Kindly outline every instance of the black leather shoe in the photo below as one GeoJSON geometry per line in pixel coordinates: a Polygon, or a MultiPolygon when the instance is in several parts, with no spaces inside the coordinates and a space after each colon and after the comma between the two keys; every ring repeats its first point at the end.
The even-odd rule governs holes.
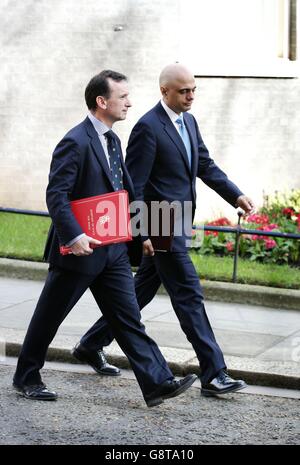
{"type": "Polygon", "coordinates": [[[117,376],[121,374],[120,369],[112,365],[108,364],[105,356],[103,350],[93,351],[95,352],[89,351],[83,346],[78,343],[72,351],[72,355],[79,361],[90,365],[97,373],[102,375],[117,376]]]}
{"type": "Polygon", "coordinates": [[[148,407],[153,407],[158,405],[162,403],[165,399],[177,396],[181,394],[187,390],[196,380],[197,376],[193,374],[189,374],[184,378],[180,380],[175,380],[175,378],[168,380],[163,383],[150,395],[145,399],[146,403],[148,407]]]}
{"type": "Polygon", "coordinates": [[[58,396],[56,392],[48,390],[45,384],[42,383],[34,385],[20,386],[14,383],[13,384],[14,389],[19,393],[19,394],[28,399],[35,400],[49,401],[56,400],[58,396]]]}
{"type": "Polygon", "coordinates": [[[235,380],[230,377],[225,370],[221,370],[218,374],[210,383],[201,386],[201,394],[208,397],[213,396],[220,394],[224,394],[237,391],[246,388],[247,384],[242,380],[235,380]]]}

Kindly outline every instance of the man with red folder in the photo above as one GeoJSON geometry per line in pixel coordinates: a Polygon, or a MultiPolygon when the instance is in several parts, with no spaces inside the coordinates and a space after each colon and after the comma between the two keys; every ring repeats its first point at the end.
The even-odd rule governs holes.
{"type": "MultiPolygon", "coordinates": [[[[14,388],[26,398],[34,400],[55,400],[57,396],[56,392],[49,390],[41,380],[40,370],[43,366],[48,348],[63,320],[86,290],[90,288],[118,343],[130,362],[148,407],[160,404],[164,399],[177,396],[190,387],[196,379],[196,375],[190,375],[177,382],[174,377],[155,342],[148,337],[140,320],[140,313],[136,298],[131,270],[128,260],[126,244],[121,243],[95,248],[100,242],[86,235],[72,212],[71,201],[82,199],[124,189],[128,192],[130,199],[134,196],[132,183],[122,157],[120,141],[111,129],[114,122],[125,119],[130,104],[126,76],[113,71],[107,70],[93,77],[86,88],[85,97],[90,113],[86,119],[67,133],[55,148],[52,159],[46,197],[47,204],[52,221],[45,250],[45,258],[50,263],[48,276],[29,326],[19,357],[13,383],[14,388]],[[59,249],[61,245],[70,246],[72,253],[67,255],[60,254],[59,249]]],[[[90,362],[100,373],[116,375],[120,371],[115,367],[107,366],[102,350],[95,354],[90,354],[82,347],[77,350],[78,357],[87,360],[90,356],[90,362]]]]}

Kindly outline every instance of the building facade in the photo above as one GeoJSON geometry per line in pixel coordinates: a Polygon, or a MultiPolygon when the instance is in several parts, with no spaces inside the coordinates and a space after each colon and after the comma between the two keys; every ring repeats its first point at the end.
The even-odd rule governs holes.
{"type": "MultiPolygon", "coordinates": [[[[158,76],[162,67],[171,62],[179,61],[189,66],[196,76],[197,94],[192,111],[199,123],[203,138],[213,158],[245,192],[253,197],[258,205],[262,203],[263,193],[299,188],[300,172],[299,150],[300,134],[300,86],[297,53],[297,0],[113,0],[25,0],[18,2],[11,0],[0,0],[1,23],[0,114],[0,206],[46,211],[45,194],[49,165],[54,147],[67,130],[85,118],[87,111],[84,100],[84,89],[91,76],[107,67],[127,74],[130,80],[132,107],[125,122],[117,123],[115,129],[121,137],[124,149],[131,129],[138,118],[159,100],[158,76]]],[[[199,180],[196,220],[211,219],[219,215],[233,216],[235,211],[199,180]]]]}

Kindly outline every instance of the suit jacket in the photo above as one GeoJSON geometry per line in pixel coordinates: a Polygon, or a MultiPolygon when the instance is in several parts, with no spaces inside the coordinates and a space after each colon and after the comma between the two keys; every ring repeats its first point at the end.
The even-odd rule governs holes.
{"type": "MultiPolygon", "coordinates": [[[[49,181],[46,193],[46,199],[49,212],[52,219],[52,224],[49,231],[44,254],[44,258],[51,264],[67,269],[93,275],[98,273],[103,267],[103,262],[109,246],[96,248],[90,256],[79,257],[72,255],[62,256],[59,252],[59,246],[67,243],[83,232],[71,210],[70,201],[92,196],[99,195],[114,191],[109,166],[98,135],[90,121],[87,117],[84,121],[69,131],[55,148],[50,168],[49,181]]],[[[134,200],[134,191],[132,183],[122,157],[121,158],[124,188],[128,191],[130,200],[134,200]]],[[[120,141],[117,137],[117,144],[122,154],[120,141]]],[[[125,249],[125,244],[119,244],[125,249]]]]}
{"type": "Polygon", "coordinates": [[[196,177],[198,177],[234,207],[238,196],[243,194],[234,183],[229,180],[227,176],[214,162],[210,157],[209,153],[203,141],[195,118],[189,113],[184,113],[184,121],[190,137],[192,152],[192,160],[190,168],[184,143],[160,102],[156,106],[143,116],[134,127],[131,133],[127,149],[126,164],[133,183],[137,200],[156,201],[166,200],[170,202],[177,201],[183,206],[186,201],[191,207],[188,216],[183,221],[187,221],[189,230],[184,232],[181,236],[174,236],[173,251],[184,251],[191,235],[192,223],[196,207],[196,177]]]}

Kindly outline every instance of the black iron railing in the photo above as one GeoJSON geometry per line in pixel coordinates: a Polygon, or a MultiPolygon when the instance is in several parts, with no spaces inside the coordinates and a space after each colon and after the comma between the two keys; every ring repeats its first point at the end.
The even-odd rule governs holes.
{"type": "Polygon", "coordinates": [[[40,211],[27,210],[23,209],[8,208],[0,207],[0,212],[11,213],[27,215],[36,216],[48,217],[50,216],[48,212],[40,211]]]}
{"type": "Polygon", "coordinates": [[[240,238],[242,234],[274,237],[284,238],[287,239],[300,240],[300,234],[290,233],[285,233],[277,231],[271,231],[257,230],[242,228],[240,224],[241,218],[244,214],[238,210],[238,224],[234,227],[226,227],[206,225],[202,227],[194,227],[194,229],[204,229],[204,231],[212,231],[228,233],[234,233],[235,235],[234,259],[233,263],[233,267],[232,282],[236,282],[237,278],[237,272],[239,252],[239,248],[240,238]]]}
{"type": "MultiPolygon", "coordinates": [[[[287,239],[300,240],[300,234],[277,232],[279,231],[269,231],[257,230],[242,228],[240,224],[241,218],[243,214],[242,212],[238,211],[238,224],[234,227],[232,227],[205,225],[201,227],[199,226],[194,226],[193,229],[199,230],[220,232],[229,233],[234,233],[235,235],[234,257],[233,264],[232,282],[236,282],[237,278],[238,261],[239,253],[239,248],[240,238],[242,234],[284,238],[287,239]]],[[[0,207],[0,212],[20,214],[28,215],[46,217],[50,217],[48,212],[19,209],[0,207]]]]}

